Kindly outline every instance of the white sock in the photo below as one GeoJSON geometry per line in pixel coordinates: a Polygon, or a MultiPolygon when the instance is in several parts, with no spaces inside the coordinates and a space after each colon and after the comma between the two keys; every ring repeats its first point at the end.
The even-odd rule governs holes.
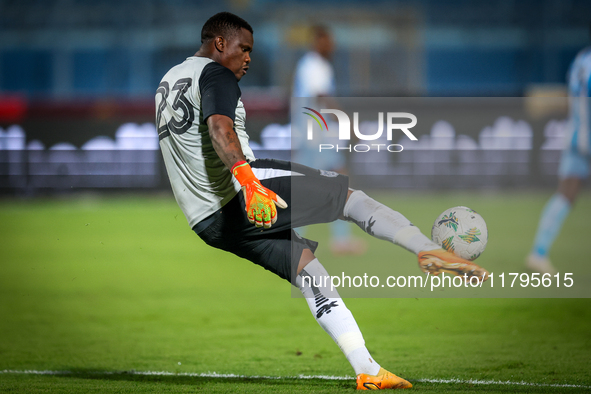
{"type": "Polygon", "coordinates": [[[416,254],[422,251],[427,251],[442,248],[420,232],[420,230],[401,214],[369,197],[363,192],[359,190],[353,191],[345,205],[343,213],[346,220],[354,222],[367,233],[380,239],[389,241],[402,247],[416,254]]]}
{"type": "Polygon", "coordinates": [[[296,279],[296,284],[306,298],[309,308],[319,324],[331,337],[335,341],[347,358],[354,370],[356,375],[363,373],[375,376],[380,370],[380,366],[371,356],[365,345],[364,339],[352,314],[345,305],[336,290],[331,290],[330,276],[318,260],[314,258],[300,273],[296,279]]]}

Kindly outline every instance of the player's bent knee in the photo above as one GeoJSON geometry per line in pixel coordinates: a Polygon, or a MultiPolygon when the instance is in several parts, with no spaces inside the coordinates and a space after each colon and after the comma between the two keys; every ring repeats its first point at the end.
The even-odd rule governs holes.
{"type": "MultiPolygon", "coordinates": [[[[357,191],[356,189],[349,188],[348,191],[345,203],[345,206],[349,200],[349,199],[353,193],[357,191]]],[[[338,219],[342,220],[346,220],[344,212],[343,212],[339,215],[338,219]]]]}
{"type": "Polygon", "coordinates": [[[297,275],[299,275],[302,269],[306,266],[312,261],[316,258],[312,251],[309,249],[303,249],[302,254],[298,263],[297,271],[297,275]]]}

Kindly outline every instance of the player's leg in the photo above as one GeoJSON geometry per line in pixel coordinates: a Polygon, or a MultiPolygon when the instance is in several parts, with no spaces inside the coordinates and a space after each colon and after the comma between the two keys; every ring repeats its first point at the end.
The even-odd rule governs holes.
{"type": "Polygon", "coordinates": [[[321,287],[312,288],[310,284],[319,283],[319,276],[329,276],[312,253],[318,245],[314,242],[300,237],[290,228],[293,217],[302,225],[318,222],[335,220],[341,213],[346,200],[348,182],[345,178],[327,173],[320,175],[320,171],[296,167],[296,173],[284,163],[268,161],[261,161],[253,166],[264,185],[284,196],[291,206],[280,214],[274,226],[267,230],[256,229],[249,223],[244,214],[240,193],[222,209],[210,225],[198,232],[199,236],[208,244],[235,254],[259,265],[298,286],[305,296],[316,320],[337,343],[359,376],[358,381],[360,388],[410,387],[411,384],[380,368],[368,352],[356,322],[337,292],[330,292],[321,287]],[[293,178],[302,179],[310,171],[316,181],[298,189],[299,193],[313,198],[293,200],[291,191],[293,178]],[[324,189],[313,188],[326,184],[331,185],[324,189]],[[305,219],[307,213],[312,219],[305,219]]]}
{"type": "Polygon", "coordinates": [[[317,223],[331,222],[337,219],[342,219],[356,223],[360,227],[367,233],[381,239],[387,240],[399,245],[416,254],[425,251],[440,249],[440,247],[422,234],[419,229],[401,214],[372,199],[362,192],[349,189],[347,177],[331,171],[316,170],[295,163],[291,163],[292,174],[302,174],[303,176],[293,175],[291,185],[292,189],[290,202],[291,218],[294,227],[317,223]]]}
{"type": "Polygon", "coordinates": [[[318,286],[328,274],[312,253],[318,245],[314,242],[300,237],[292,230],[270,233],[258,232],[259,236],[254,238],[246,229],[247,239],[241,236],[243,232],[240,228],[245,220],[251,226],[246,219],[241,220],[234,215],[229,215],[230,209],[221,212],[216,221],[198,234],[209,245],[225,250],[254,263],[295,284],[302,292],[314,317],[322,328],[328,333],[341,349],[357,374],[367,386],[362,387],[411,387],[410,383],[382,369],[373,359],[365,346],[364,339],[354,318],[336,291],[330,291],[330,287],[318,286]]]}
{"type": "MultiPolygon", "coordinates": [[[[232,253],[248,260],[272,272],[295,285],[303,292],[316,320],[341,348],[357,374],[364,373],[374,375],[379,372],[380,367],[371,357],[364,344],[363,338],[353,317],[336,292],[328,292],[321,288],[305,286],[303,275],[316,278],[316,284],[320,277],[328,275],[313,254],[317,246],[315,242],[298,236],[289,226],[291,215],[289,210],[279,213],[278,220],[272,228],[264,230],[257,229],[249,223],[243,212],[243,205],[240,192],[235,199],[226,204],[214,221],[197,233],[209,245],[232,253]],[[318,299],[313,298],[319,293],[318,299]]],[[[280,176],[271,177],[273,171],[265,171],[259,166],[262,180],[283,193],[291,203],[290,179],[280,176]]],[[[339,207],[331,214],[336,218],[344,203],[344,196],[339,207]]],[[[275,175],[283,175],[282,171],[275,171],[275,175]]],[[[261,166],[274,163],[257,163],[261,166]]],[[[319,211],[318,215],[327,214],[319,211]]],[[[345,184],[344,194],[347,189],[345,184]]]]}
{"type": "Polygon", "coordinates": [[[560,180],[558,191],[548,200],[541,214],[532,250],[526,261],[527,267],[536,272],[554,274],[558,272],[549,260],[549,252],[555,240],[559,234],[566,218],[569,214],[581,184],[581,179],[571,177],[560,180]]]}
{"type": "Polygon", "coordinates": [[[299,262],[295,283],[304,296],[313,315],[319,324],[336,343],[349,361],[357,376],[357,389],[408,388],[413,387],[409,382],[383,369],[373,358],[366,347],[363,336],[352,314],[336,290],[331,288],[330,276],[310,249],[303,249],[299,262]]]}
{"type": "Polygon", "coordinates": [[[263,179],[262,184],[288,199],[289,208],[282,217],[283,212],[279,212],[275,229],[305,226],[311,224],[332,222],[339,218],[354,222],[371,235],[397,244],[418,255],[421,270],[436,275],[442,272],[460,275],[476,276],[480,279],[489,277],[487,271],[470,261],[462,259],[444,250],[425,236],[401,214],[379,203],[360,191],[353,191],[348,188],[348,177],[333,172],[313,169],[299,164],[267,160],[256,161],[252,166],[255,172],[257,165],[263,171],[270,171],[265,167],[279,168],[284,165],[283,171],[288,171],[290,175],[290,182],[283,182],[278,177],[276,185],[274,179],[263,179]],[[277,191],[289,186],[289,191],[278,193],[277,191]]]}
{"type": "Polygon", "coordinates": [[[351,364],[356,374],[364,373],[376,375],[381,366],[373,360],[366,347],[363,337],[353,316],[340,297],[337,291],[330,289],[330,277],[328,273],[309,249],[304,249],[298,267],[298,272],[295,283],[305,297],[311,312],[319,324],[337,344],[351,364]]]}
{"type": "Polygon", "coordinates": [[[559,170],[559,174],[560,178],[558,190],[550,199],[546,204],[541,214],[532,249],[526,260],[526,266],[533,271],[543,273],[555,274],[557,271],[549,259],[549,252],[554,242],[561,230],[565,220],[569,214],[579,192],[583,179],[589,175],[589,159],[581,155],[574,150],[567,150],[562,154],[559,170]]]}
{"type": "Polygon", "coordinates": [[[437,275],[442,272],[446,272],[458,275],[476,276],[480,279],[486,280],[489,272],[470,261],[458,257],[446,251],[427,237],[402,214],[369,197],[363,192],[359,190],[349,190],[348,197],[343,210],[343,218],[355,223],[363,230],[374,237],[394,243],[410,251],[418,256],[421,270],[437,275]]]}
{"type": "Polygon", "coordinates": [[[354,222],[371,235],[397,244],[418,255],[420,269],[435,275],[444,272],[459,275],[476,276],[480,279],[488,279],[488,271],[470,261],[462,259],[444,250],[421,233],[419,229],[401,214],[372,199],[362,192],[348,189],[348,177],[333,172],[314,169],[299,164],[272,160],[258,160],[251,164],[253,170],[264,186],[274,191],[285,199],[289,205],[288,209],[278,212],[278,221],[267,232],[279,231],[311,224],[332,222],[339,218],[354,222]]]}
{"type": "Polygon", "coordinates": [[[377,238],[394,243],[416,254],[422,251],[436,250],[441,247],[435,243],[421,233],[419,229],[415,226],[402,214],[369,197],[363,191],[350,189],[348,195],[347,201],[344,207],[343,214],[343,219],[350,221],[356,224],[367,233],[377,238]]]}

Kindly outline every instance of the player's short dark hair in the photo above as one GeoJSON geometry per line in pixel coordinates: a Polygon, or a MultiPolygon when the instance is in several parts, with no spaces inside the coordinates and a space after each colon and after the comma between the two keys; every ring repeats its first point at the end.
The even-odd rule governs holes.
{"type": "Polygon", "coordinates": [[[253,30],[249,23],[240,17],[228,12],[221,12],[216,14],[207,20],[202,29],[201,34],[201,42],[203,43],[218,36],[221,36],[227,38],[236,33],[243,28],[247,30],[252,34],[253,30]]]}

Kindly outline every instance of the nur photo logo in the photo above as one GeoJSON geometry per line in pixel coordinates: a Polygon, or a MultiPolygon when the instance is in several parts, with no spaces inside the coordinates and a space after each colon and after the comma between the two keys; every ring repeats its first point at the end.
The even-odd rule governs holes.
{"type": "Polygon", "coordinates": [[[318,111],[309,107],[303,107],[306,111],[302,113],[310,117],[307,121],[306,135],[308,140],[314,140],[314,129],[316,128],[318,131],[328,133],[329,129],[328,123],[322,114],[331,114],[336,117],[338,125],[338,140],[350,144],[335,144],[319,143],[319,152],[330,151],[367,152],[371,150],[382,151],[386,151],[394,153],[401,152],[404,147],[400,144],[369,143],[351,144],[352,135],[351,130],[358,141],[376,141],[382,137],[385,130],[387,141],[392,141],[393,136],[401,132],[413,141],[417,140],[416,136],[409,130],[417,124],[417,119],[415,115],[405,112],[378,112],[377,121],[377,131],[370,134],[361,133],[359,125],[359,112],[353,112],[353,123],[351,128],[351,122],[349,117],[344,111],[335,109],[321,109],[318,111]]]}

